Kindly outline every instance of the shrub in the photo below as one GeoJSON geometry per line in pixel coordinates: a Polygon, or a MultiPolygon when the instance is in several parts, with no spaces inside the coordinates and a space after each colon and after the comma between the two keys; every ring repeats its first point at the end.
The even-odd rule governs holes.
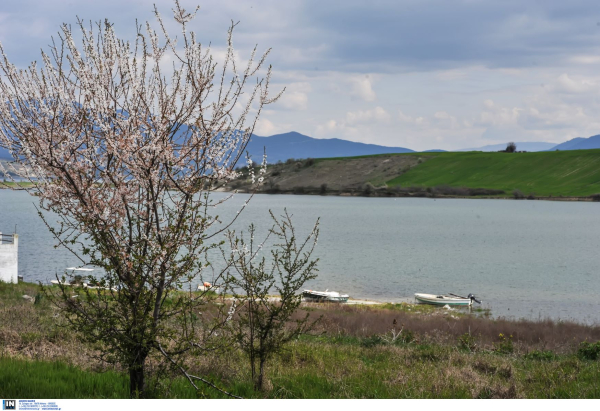
{"type": "Polygon", "coordinates": [[[530,193],[527,198],[529,200],[534,200],[535,198],[535,193],[530,193]]]}
{"type": "Polygon", "coordinates": [[[511,335],[507,337],[502,333],[500,333],[498,337],[499,337],[499,341],[495,343],[494,344],[494,351],[498,353],[504,354],[508,354],[513,353],[514,349],[513,342],[512,340],[513,336],[511,335]]]}
{"type": "Polygon", "coordinates": [[[314,165],[315,161],[313,158],[307,158],[309,159],[305,160],[304,165],[305,167],[309,167],[313,165],[314,165]]]}
{"type": "Polygon", "coordinates": [[[509,153],[513,153],[516,152],[516,144],[513,142],[509,142],[507,145],[505,152],[509,153]]]}
{"type": "Polygon", "coordinates": [[[496,195],[505,194],[505,190],[494,189],[477,188],[473,189],[470,189],[470,196],[487,195],[496,195]]]}
{"type": "Polygon", "coordinates": [[[532,360],[545,361],[550,361],[555,360],[556,356],[552,351],[546,350],[542,351],[536,350],[534,350],[524,355],[524,358],[532,360]]]}
{"type": "Polygon", "coordinates": [[[271,184],[273,185],[269,185],[265,192],[269,194],[277,194],[281,192],[280,187],[278,184],[271,184]]]}
{"type": "Polygon", "coordinates": [[[600,202],[600,193],[596,194],[594,194],[590,196],[592,200],[592,201],[596,202],[600,202]]]}
{"type": "Polygon", "coordinates": [[[296,194],[304,194],[305,192],[305,187],[301,186],[296,186],[295,188],[294,186],[293,193],[296,194]]]}
{"type": "Polygon", "coordinates": [[[525,198],[525,196],[520,190],[516,189],[512,191],[512,193],[515,199],[521,199],[525,198]]]}
{"type": "Polygon", "coordinates": [[[367,348],[371,348],[384,343],[385,342],[384,340],[381,336],[377,335],[372,335],[374,336],[367,337],[362,339],[360,343],[363,347],[367,348]]]}
{"type": "Polygon", "coordinates": [[[397,340],[396,339],[396,343],[399,343],[408,344],[417,340],[413,331],[405,329],[404,329],[397,340]]]}
{"type": "Polygon", "coordinates": [[[363,187],[363,193],[365,196],[369,196],[372,195],[375,190],[375,188],[373,184],[369,182],[367,182],[363,187]]]}
{"type": "Polygon", "coordinates": [[[590,343],[586,341],[580,343],[577,353],[577,355],[580,359],[587,360],[598,360],[600,357],[600,341],[594,343],[590,343]]]}
{"type": "Polygon", "coordinates": [[[477,347],[477,344],[475,343],[475,339],[470,333],[466,333],[458,337],[458,344],[459,348],[460,348],[467,351],[472,352],[476,351],[477,347]]]}
{"type": "Polygon", "coordinates": [[[320,189],[320,193],[321,195],[325,195],[327,193],[328,189],[328,187],[326,183],[322,183],[324,184],[321,184],[320,189]]]}

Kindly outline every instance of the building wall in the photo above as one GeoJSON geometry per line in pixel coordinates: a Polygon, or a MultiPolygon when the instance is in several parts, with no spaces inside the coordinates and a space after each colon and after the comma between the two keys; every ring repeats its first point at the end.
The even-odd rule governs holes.
{"type": "Polygon", "coordinates": [[[14,234],[14,244],[4,244],[0,243],[0,281],[16,283],[18,282],[18,235],[14,234]]]}

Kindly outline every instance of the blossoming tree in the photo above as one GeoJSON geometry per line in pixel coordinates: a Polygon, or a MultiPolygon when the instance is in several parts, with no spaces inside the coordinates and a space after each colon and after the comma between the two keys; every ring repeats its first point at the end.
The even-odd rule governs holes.
{"type": "Polygon", "coordinates": [[[8,149],[31,184],[20,186],[38,197],[41,215],[59,243],[72,251],[82,262],[102,268],[102,278],[89,278],[97,287],[81,288],[77,299],[69,288],[61,286],[59,292],[51,292],[72,326],[86,339],[102,345],[104,355],[129,370],[131,396],[144,396],[146,388],[145,372],[149,355],[162,355],[175,364],[178,355],[192,349],[203,349],[194,328],[194,311],[204,298],[192,291],[209,263],[202,257],[216,244],[215,236],[224,231],[232,221],[222,222],[212,212],[222,201],[213,202],[207,194],[222,181],[235,177],[234,165],[243,154],[262,108],[278,98],[269,96],[270,67],[264,67],[268,52],[255,58],[256,48],[245,65],[236,64],[232,43],[233,23],[230,28],[224,61],[217,66],[209,48],[204,48],[187,26],[197,12],[189,13],[175,1],[174,18],[181,28],[180,38],[171,37],[156,8],[157,31],[149,23],[137,26],[137,36],[132,43],[118,38],[109,22],[87,25],[78,20],[81,44],[78,48],[73,30],[65,24],[38,66],[35,62],[22,71],[10,63],[0,44],[0,146],[8,149]],[[50,215],[57,215],[58,221],[48,221],[50,215]]]}

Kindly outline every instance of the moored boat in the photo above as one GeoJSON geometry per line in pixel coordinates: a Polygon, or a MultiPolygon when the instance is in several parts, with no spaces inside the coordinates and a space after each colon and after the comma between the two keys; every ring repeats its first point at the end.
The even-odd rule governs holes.
{"type": "Polygon", "coordinates": [[[302,295],[305,301],[312,302],[337,302],[344,303],[348,301],[349,295],[345,294],[341,294],[338,292],[328,290],[324,291],[304,290],[302,295]]]}
{"type": "Polygon", "coordinates": [[[216,286],[208,282],[203,282],[203,284],[197,287],[198,291],[204,292],[208,291],[212,291],[216,293],[218,293],[220,289],[220,287],[218,286],[216,286]]]}
{"type": "Polygon", "coordinates": [[[473,294],[469,294],[468,297],[464,297],[449,293],[448,295],[425,294],[423,293],[415,293],[415,297],[418,302],[428,304],[444,306],[446,305],[455,306],[471,306],[474,301],[481,304],[481,301],[476,298],[473,294]]]}

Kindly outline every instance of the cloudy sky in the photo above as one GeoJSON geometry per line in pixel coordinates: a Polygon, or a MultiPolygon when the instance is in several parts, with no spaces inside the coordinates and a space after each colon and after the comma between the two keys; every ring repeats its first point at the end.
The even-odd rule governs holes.
{"type": "MultiPolygon", "coordinates": [[[[318,138],[337,138],[421,150],[437,148],[450,150],[513,141],[561,142],[579,136],[586,137],[600,133],[600,2],[571,0],[517,1],[442,0],[286,1],[180,0],[184,8],[193,9],[199,2],[201,9],[191,27],[202,42],[212,44],[216,51],[223,47],[231,19],[240,22],[235,31],[234,43],[241,59],[246,58],[256,43],[260,49],[273,48],[269,61],[274,67],[276,87],[286,87],[285,96],[262,115],[256,133],[265,136],[294,130],[318,138]]],[[[136,19],[153,21],[152,4],[156,4],[165,17],[171,16],[172,1],[167,0],[1,0],[0,5],[0,39],[11,61],[22,66],[39,59],[40,49],[45,48],[62,23],[75,23],[77,16],[87,20],[110,19],[120,37],[133,38],[136,19]]]]}

